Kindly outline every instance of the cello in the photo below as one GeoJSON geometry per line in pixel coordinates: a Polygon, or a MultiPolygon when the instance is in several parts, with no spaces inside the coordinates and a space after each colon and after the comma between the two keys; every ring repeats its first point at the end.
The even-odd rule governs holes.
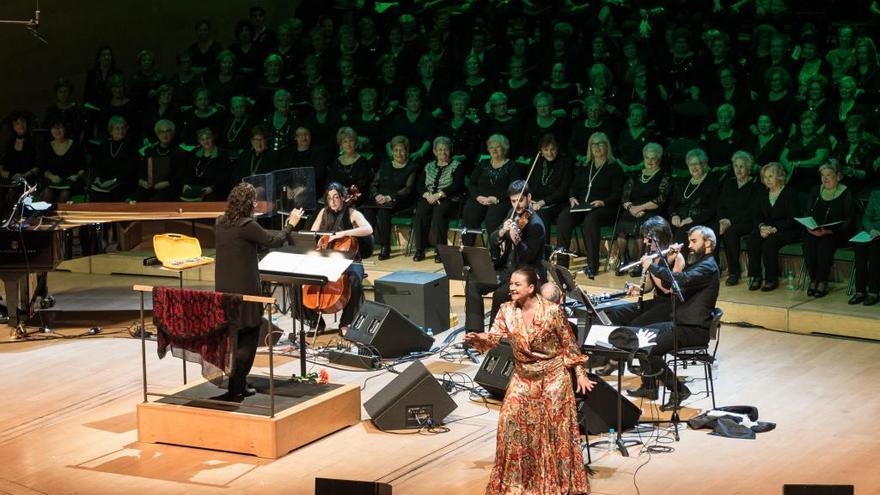
{"type": "MultiPolygon", "coordinates": [[[[331,281],[322,286],[314,285],[303,285],[303,306],[323,314],[328,313],[335,313],[342,310],[349,302],[351,295],[350,288],[344,272],[336,281],[331,281]]],[[[324,235],[317,241],[317,250],[331,250],[350,253],[358,251],[359,247],[357,237],[349,236],[331,241],[329,235],[324,235]]],[[[349,188],[347,196],[343,199],[344,211],[353,203],[357,201],[361,194],[357,186],[353,185],[349,188]]],[[[333,230],[338,230],[342,216],[337,218],[337,224],[333,230]]]]}

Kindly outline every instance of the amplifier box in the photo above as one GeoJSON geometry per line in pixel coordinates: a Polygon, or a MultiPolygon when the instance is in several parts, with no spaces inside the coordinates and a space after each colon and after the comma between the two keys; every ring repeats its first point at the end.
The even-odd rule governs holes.
{"type": "Polygon", "coordinates": [[[404,316],[418,326],[426,330],[430,328],[435,335],[448,329],[450,308],[449,297],[449,281],[446,275],[442,273],[429,273],[409,271],[399,271],[380,278],[374,281],[375,300],[393,307],[404,316]]]}

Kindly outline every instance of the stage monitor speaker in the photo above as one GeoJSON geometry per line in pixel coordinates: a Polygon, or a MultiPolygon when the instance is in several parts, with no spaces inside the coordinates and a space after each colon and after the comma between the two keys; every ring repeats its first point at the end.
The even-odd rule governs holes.
{"type": "Polygon", "coordinates": [[[350,341],[368,346],[382,358],[399,357],[412,352],[422,352],[430,350],[434,342],[433,337],[428,335],[412,322],[388,305],[371,301],[364,301],[358,313],[354,318],[345,336],[350,341]]]}
{"type": "Polygon", "coordinates": [[[495,398],[503,398],[514,370],[515,361],[512,355],[512,350],[507,340],[501,340],[498,345],[487,353],[474,379],[475,382],[486,390],[495,398]]]}
{"type": "MultiPolygon", "coordinates": [[[[597,384],[594,388],[586,397],[578,395],[576,399],[578,420],[581,431],[592,435],[608,432],[613,427],[616,431],[618,427],[617,418],[617,403],[620,393],[596,374],[588,374],[589,378],[597,384]]],[[[621,405],[622,415],[620,427],[622,431],[627,431],[636,425],[641,415],[641,410],[625,397],[621,397],[621,405]]]]}
{"type": "Polygon", "coordinates": [[[854,485],[817,485],[795,484],[785,484],[783,488],[783,495],[854,495],[854,485]]]}
{"type": "Polygon", "coordinates": [[[322,478],[315,478],[315,495],[392,495],[392,489],[391,485],[384,483],[322,478]]]}
{"type": "Polygon", "coordinates": [[[371,398],[364,403],[364,407],[375,425],[381,430],[390,430],[425,427],[429,424],[437,425],[458,406],[440,384],[420,361],[415,361],[371,398]]]}
{"type": "Polygon", "coordinates": [[[448,329],[450,308],[449,299],[449,279],[444,273],[429,273],[409,271],[398,271],[380,278],[374,281],[375,300],[392,306],[417,325],[426,329],[431,328],[434,334],[439,333],[448,329]]]}

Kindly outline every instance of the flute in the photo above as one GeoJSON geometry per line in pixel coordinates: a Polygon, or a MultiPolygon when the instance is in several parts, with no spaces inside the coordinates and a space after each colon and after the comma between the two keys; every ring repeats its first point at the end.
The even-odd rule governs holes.
{"type": "MultiPolygon", "coordinates": [[[[661,251],[661,255],[667,256],[671,254],[680,252],[682,245],[680,244],[673,244],[666,249],[661,251]]],[[[624,272],[629,270],[641,264],[641,260],[637,260],[619,268],[619,272],[624,272]]],[[[652,260],[657,258],[659,256],[655,253],[647,256],[652,260]]]]}

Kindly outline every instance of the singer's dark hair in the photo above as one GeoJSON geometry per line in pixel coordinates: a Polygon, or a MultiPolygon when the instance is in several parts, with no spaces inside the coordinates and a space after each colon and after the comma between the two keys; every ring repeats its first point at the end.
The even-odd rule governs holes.
{"type": "Polygon", "coordinates": [[[648,238],[655,237],[661,249],[665,249],[671,244],[673,237],[670,224],[661,216],[654,216],[645,221],[640,228],[640,232],[643,237],[648,238]]]}
{"type": "Polygon", "coordinates": [[[522,196],[524,197],[530,194],[527,184],[524,180],[520,179],[512,182],[507,189],[507,193],[508,197],[518,196],[522,190],[522,196]]]}
{"type": "Polygon", "coordinates": [[[515,270],[512,274],[520,274],[526,277],[527,283],[536,287],[536,291],[538,290],[539,278],[536,271],[533,267],[527,265],[523,265],[515,270]]]}

